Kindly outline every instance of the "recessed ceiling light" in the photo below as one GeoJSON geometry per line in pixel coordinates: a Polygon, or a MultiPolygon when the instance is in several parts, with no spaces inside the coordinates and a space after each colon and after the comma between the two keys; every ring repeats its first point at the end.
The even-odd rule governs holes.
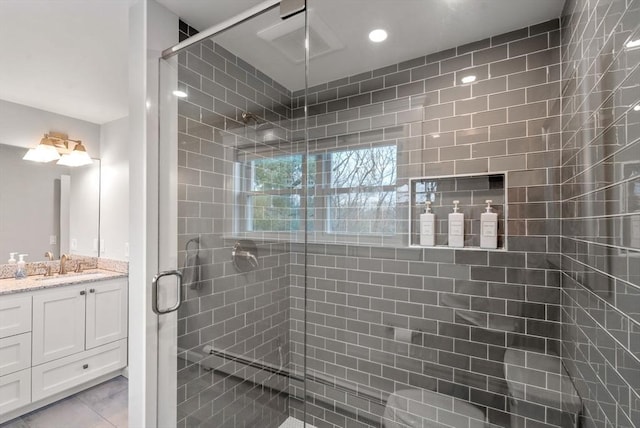
{"type": "Polygon", "coordinates": [[[638,104],[634,106],[633,110],[637,112],[640,111],[640,104],[638,104]]]}
{"type": "Polygon", "coordinates": [[[627,48],[632,48],[639,47],[640,45],[640,38],[628,42],[626,45],[627,48]]]}
{"type": "Polygon", "coordinates": [[[378,29],[371,31],[369,34],[369,39],[373,42],[379,43],[387,39],[388,35],[386,31],[382,29],[378,29]]]}
{"type": "Polygon", "coordinates": [[[439,138],[440,138],[440,134],[439,134],[435,133],[437,134],[432,134],[432,138],[436,139],[439,138]]]}
{"type": "Polygon", "coordinates": [[[468,75],[470,76],[466,76],[461,79],[462,83],[466,84],[475,82],[477,78],[475,75],[468,75]]]}
{"type": "Polygon", "coordinates": [[[186,98],[188,96],[186,92],[179,90],[174,90],[173,93],[176,97],[182,98],[186,98]]]}

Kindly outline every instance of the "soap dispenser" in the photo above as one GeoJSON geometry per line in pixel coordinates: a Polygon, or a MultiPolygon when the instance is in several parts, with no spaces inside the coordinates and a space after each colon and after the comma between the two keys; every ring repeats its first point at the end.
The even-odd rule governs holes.
{"type": "Polygon", "coordinates": [[[15,258],[18,253],[16,252],[10,252],[10,257],[8,261],[8,264],[15,264],[16,262],[16,258],[15,258]]]}
{"type": "Polygon", "coordinates": [[[26,263],[24,259],[24,257],[28,256],[28,254],[19,254],[19,259],[17,263],[17,268],[15,274],[15,278],[18,279],[23,279],[27,277],[26,270],[26,263]]]}
{"type": "Polygon", "coordinates": [[[435,215],[431,211],[431,207],[430,209],[431,202],[427,200],[425,212],[420,215],[420,246],[435,246],[435,215]]]}
{"type": "Polygon", "coordinates": [[[487,207],[485,212],[481,214],[480,230],[481,234],[480,239],[480,247],[487,249],[497,249],[497,241],[498,217],[497,213],[493,212],[491,206],[492,200],[486,200],[487,207]]]}
{"type": "Polygon", "coordinates": [[[460,248],[464,247],[464,214],[460,212],[458,207],[459,201],[453,201],[454,205],[454,212],[448,214],[448,246],[451,247],[460,248]]]}

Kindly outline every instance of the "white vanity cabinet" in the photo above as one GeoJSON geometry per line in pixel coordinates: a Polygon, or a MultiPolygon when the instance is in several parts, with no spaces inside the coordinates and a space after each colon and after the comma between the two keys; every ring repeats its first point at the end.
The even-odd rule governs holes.
{"type": "Polygon", "coordinates": [[[98,287],[88,287],[86,297],[86,321],[85,344],[86,349],[91,349],[128,337],[128,292],[126,280],[111,280],[101,282],[98,287]]]}
{"type": "Polygon", "coordinates": [[[112,279],[86,285],[72,286],[38,292],[33,297],[33,366],[37,365],[101,346],[127,337],[127,279],[112,279]]]}
{"type": "Polygon", "coordinates": [[[0,415],[14,410],[29,404],[31,401],[31,371],[28,369],[13,373],[0,377],[0,415]]]}
{"type": "Polygon", "coordinates": [[[16,296],[9,296],[0,298],[0,415],[29,404],[31,400],[31,352],[32,296],[21,294],[16,296]]]}
{"type": "Polygon", "coordinates": [[[50,396],[91,379],[125,367],[127,351],[126,343],[127,331],[127,279],[120,278],[38,292],[33,294],[33,346],[32,393],[34,401],[50,396]]]}
{"type": "Polygon", "coordinates": [[[81,284],[64,286],[0,297],[0,423],[18,415],[21,410],[29,411],[82,389],[84,384],[95,382],[117,373],[127,365],[127,299],[128,279],[123,277],[81,284]]]}
{"type": "Polygon", "coordinates": [[[33,337],[32,362],[34,366],[80,352],[85,350],[85,318],[86,294],[84,286],[69,286],[33,293],[33,337]]]}
{"type": "Polygon", "coordinates": [[[26,332],[31,331],[32,311],[31,295],[21,295],[5,297],[0,298],[0,338],[6,337],[26,332]]]}

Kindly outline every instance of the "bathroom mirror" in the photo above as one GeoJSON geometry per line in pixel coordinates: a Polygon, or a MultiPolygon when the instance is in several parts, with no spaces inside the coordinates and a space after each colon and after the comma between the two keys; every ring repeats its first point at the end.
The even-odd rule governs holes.
{"type": "Polygon", "coordinates": [[[10,251],[28,255],[27,261],[40,261],[45,259],[45,252],[51,252],[56,260],[64,253],[86,256],[99,256],[99,208],[100,186],[100,161],[95,158],[93,164],[80,167],[59,166],[55,162],[39,163],[23,160],[26,149],[22,147],[0,145],[0,265],[7,262],[10,251]]]}

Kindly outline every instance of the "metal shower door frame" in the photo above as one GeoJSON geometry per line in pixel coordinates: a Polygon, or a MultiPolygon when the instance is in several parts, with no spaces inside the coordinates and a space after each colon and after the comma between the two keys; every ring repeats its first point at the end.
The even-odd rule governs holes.
{"type": "MultiPolygon", "coordinates": [[[[177,313],[175,309],[179,308],[183,294],[178,290],[173,297],[166,289],[158,288],[158,279],[164,276],[175,276],[180,287],[182,278],[178,270],[177,259],[174,253],[177,241],[177,190],[176,174],[172,172],[177,165],[177,141],[172,141],[172,134],[177,132],[171,120],[177,116],[177,107],[166,86],[174,87],[177,82],[177,54],[202,41],[215,36],[280,6],[280,15],[283,20],[306,10],[306,0],[267,0],[233,17],[203,31],[163,51],[159,60],[158,92],[159,98],[158,117],[159,121],[158,184],[158,272],[154,280],[151,305],[158,316],[157,331],[157,377],[156,414],[158,427],[169,427],[175,424],[177,413],[176,380],[177,368],[176,363],[177,351],[177,313]],[[161,156],[163,148],[169,151],[169,155],[161,156]],[[175,302],[175,304],[162,306],[163,302],[175,302]],[[176,236],[166,237],[171,232],[176,231],[176,236]],[[163,69],[168,71],[163,78],[163,69]]],[[[306,333],[304,342],[304,373],[306,373],[306,333]]],[[[305,55],[305,67],[308,71],[308,49],[305,55]]],[[[305,88],[307,85],[307,76],[305,71],[305,88]]],[[[303,383],[306,396],[306,382],[303,383]]],[[[306,286],[305,288],[305,307],[306,305],[306,286]]],[[[305,32],[308,39],[308,27],[305,32]]],[[[304,323],[306,324],[306,307],[304,323]]]]}

